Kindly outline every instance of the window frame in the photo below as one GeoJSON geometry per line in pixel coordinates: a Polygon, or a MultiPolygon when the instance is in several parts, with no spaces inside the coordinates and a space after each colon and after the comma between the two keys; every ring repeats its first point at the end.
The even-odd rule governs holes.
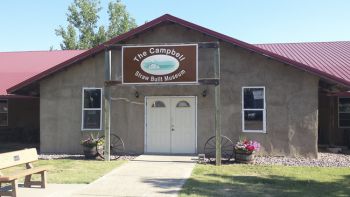
{"type": "Polygon", "coordinates": [[[103,88],[91,87],[83,87],[82,90],[82,107],[81,114],[82,112],[81,127],[81,131],[101,131],[102,129],[102,119],[103,115],[102,114],[103,102],[102,97],[103,99],[103,88]],[[85,94],[85,90],[99,90],[101,91],[100,100],[100,108],[86,108],[84,107],[85,97],[84,99],[85,94]],[[88,111],[90,110],[99,110],[100,112],[100,127],[98,128],[84,128],[84,111],[88,111]]]}
{"type": "Polygon", "coordinates": [[[242,98],[241,102],[242,106],[242,114],[241,112],[242,118],[242,132],[253,133],[266,133],[266,96],[266,90],[265,86],[243,86],[242,89],[242,98]],[[244,109],[244,90],[247,89],[255,89],[253,88],[258,88],[263,89],[263,109],[244,109]],[[263,128],[261,131],[260,129],[258,130],[245,129],[245,114],[244,116],[245,111],[262,111],[263,113],[263,128]]]}
{"type": "Polygon", "coordinates": [[[350,100],[350,97],[345,97],[347,96],[343,97],[345,96],[341,97],[338,97],[338,104],[337,108],[338,120],[338,128],[342,129],[346,129],[350,128],[350,126],[341,126],[340,123],[340,113],[350,114],[350,112],[340,112],[339,107],[340,103],[340,99],[343,98],[349,98],[350,100]]]}
{"type": "Polygon", "coordinates": [[[7,99],[0,99],[2,101],[6,101],[7,108],[7,112],[0,112],[2,114],[6,114],[7,115],[6,124],[4,125],[0,125],[0,127],[8,127],[9,125],[9,100],[7,99]]]}

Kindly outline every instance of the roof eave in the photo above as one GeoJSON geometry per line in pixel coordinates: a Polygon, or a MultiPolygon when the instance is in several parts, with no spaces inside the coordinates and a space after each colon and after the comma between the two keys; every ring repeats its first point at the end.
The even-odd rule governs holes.
{"type": "Polygon", "coordinates": [[[125,39],[130,38],[129,37],[147,30],[148,29],[158,24],[167,20],[167,19],[170,15],[167,15],[167,14],[155,19],[138,27],[118,36],[108,41],[88,50],[78,55],[59,64],[53,67],[26,80],[9,88],[6,90],[8,94],[12,94],[23,87],[28,85],[34,81],[40,80],[62,69],[80,61],[106,49],[106,47],[110,45],[121,41],[125,39]]]}
{"type": "Polygon", "coordinates": [[[173,16],[168,14],[162,16],[140,26],[116,37],[81,54],[70,59],[55,66],[16,85],[7,89],[7,93],[14,93],[18,90],[25,86],[26,86],[35,81],[40,80],[70,65],[80,61],[106,49],[109,45],[117,43],[129,38],[137,34],[145,31],[161,23],[166,21],[170,21],[181,25],[201,32],[208,35],[229,43],[246,49],[255,52],[272,59],[282,62],[320,77],[328,79],[334,81],[343,85],[350,88],[350,82],[339,78],[319,70],[313,68],[290,59],[250,44],[233,38],[206,28],[184,20],[173,16]]]}

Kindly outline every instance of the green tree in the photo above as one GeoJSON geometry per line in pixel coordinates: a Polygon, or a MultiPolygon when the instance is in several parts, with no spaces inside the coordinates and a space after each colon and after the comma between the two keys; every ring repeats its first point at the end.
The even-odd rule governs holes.
{"type": "Polygon", "coordinates": [[[125,5],[119,0],[109,2],[108,9],[107,14],[108,12],[109,20],[108,29],[106,30],[104,25],[97,26],[100,18],[98,14],[102,9],[99,0],[75,0],[68,8],[67,19],[68,24],[66,28],[62,26],[55,30],[56,35],[62,37],[62,42],[60,45],[61,49],[65,50],[68,49],[88,49],[98,45],[114,37],[130,30],[136,27],[136,23],[134,19],[130,15],[127,10],[125,5]]]}

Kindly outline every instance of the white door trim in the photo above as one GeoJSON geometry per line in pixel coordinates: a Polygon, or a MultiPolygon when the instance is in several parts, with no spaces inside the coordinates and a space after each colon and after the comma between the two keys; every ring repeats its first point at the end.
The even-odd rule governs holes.
{"type": "Polygon", "coordinates": [[[144,99],[144,153],[147,153],[147,99],[150,98],[157,98],[161,97],[172,98],[176,98],[180,97],[187,98],[194,98],[195,100],[195,155],[197,152],[197,121],[197,108],[198,104],[197,100],[197,96],[145,96],[144,99]]]}

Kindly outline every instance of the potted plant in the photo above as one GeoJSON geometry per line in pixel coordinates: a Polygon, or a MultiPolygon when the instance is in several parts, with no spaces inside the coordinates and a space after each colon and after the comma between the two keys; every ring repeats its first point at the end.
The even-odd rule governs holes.
{"type": "Polygon", "coordinates": [[[96,159],[96,158],[98,155],[97,149],[103,149],[104,141],[103,139],[98,137],[94,137],[92,133],[88,138],[81,140],[81,145],[83,146],[83,150],[85,158],[88,159],[96,159]]]}
{"type": "Polygon", "coordinates": [[[254,162],[254,153],[258,151],[259,151],[260,147],[260,143],[259,143],[256,141],[249,140],[246,138],[240,138],[240,139],[236,144],[234,148],[235,152],[235,161],[241,163],[250,163],[254,162]]]}

